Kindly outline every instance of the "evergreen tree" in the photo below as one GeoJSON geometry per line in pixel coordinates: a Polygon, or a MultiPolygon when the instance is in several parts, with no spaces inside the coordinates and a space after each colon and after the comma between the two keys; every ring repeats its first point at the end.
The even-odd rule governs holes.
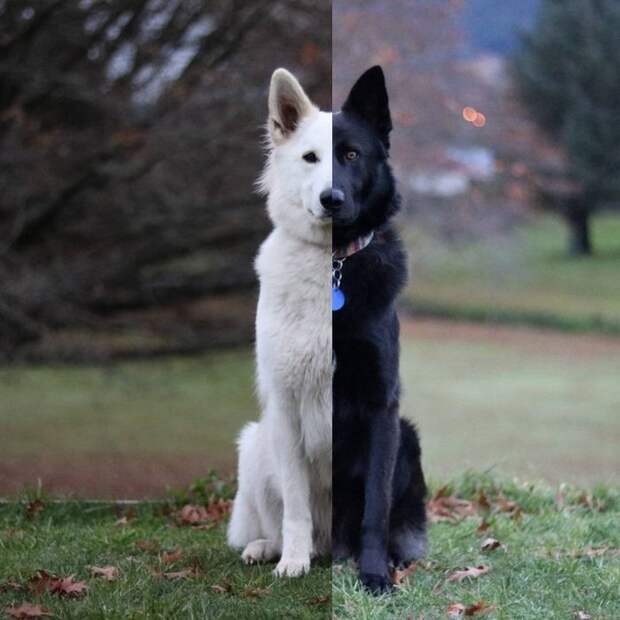
{"type": "Polygon", "coordinates": [[[534,30],[523,37],[522,45],[514,61],[516,81],[523,101],[540,127],[564,148],[569,162],[568,177],[577,189],[570,196],[558,197],[551,206],[566,219],[570,232],[570,252],[574,255],[591,255],[590,223],[591,215],[598,210],[620,207],[620,35],[620,2],[616,0],[543,0],[534,30]]]}

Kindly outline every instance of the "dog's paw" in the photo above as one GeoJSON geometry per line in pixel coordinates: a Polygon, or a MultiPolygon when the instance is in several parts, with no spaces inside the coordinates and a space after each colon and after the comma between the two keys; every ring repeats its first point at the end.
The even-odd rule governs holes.
{"type": "Polygon", "coordinates": [[[243,561],[247,564],[253,564],[272,560],[277,555],[278,551],[272,541],[264,539],[260,539],[252,542],[247,545],[241,555],[243,561]]]}
{"type": "Polygon", "coordinates": [[[310,556],[306,558],[282,558],[275,568],[274,573],[277,577],[297,577],[306,574],[310,569],[310,556]]]}
{"type": "Polygon", "coordinates": [[[390,592],[393,588],[393,584],[389,574],[377,574],[361,572],[360,575],[360,580],[365,588],[374,595],[379,595],[390,592]]]}

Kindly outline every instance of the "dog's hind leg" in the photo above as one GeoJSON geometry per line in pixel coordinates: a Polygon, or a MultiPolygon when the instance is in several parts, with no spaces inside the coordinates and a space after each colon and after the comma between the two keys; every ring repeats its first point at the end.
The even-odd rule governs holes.
{"type": "Polygon", "coordinates": [[[249,543],[265,536],[261,529],[261,521],[258,514],[259,508],[256,503],[257,487],[261,483],[257,478],[257,472],[261,469],[256,461],[259,456],[259,437],[260,429],[258,423],[252,423],[243,428],[238,441],[239,457],[238,479],[239,487],[233,505],[232,513],[227,533],[227,538],[229,546],[242,550],[249,543]]]}

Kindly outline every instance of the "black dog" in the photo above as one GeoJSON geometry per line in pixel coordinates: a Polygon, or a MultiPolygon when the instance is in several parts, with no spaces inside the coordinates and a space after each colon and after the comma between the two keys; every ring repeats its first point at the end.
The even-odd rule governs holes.
{"type": "Polygon", "coordinates": [[[420,449],[415,427],[399,417],[399,326],[394,304],[396,297],[406,280],[406,258],[400,240],[388,221],[399,209],[399,198],[388,162],[389,136],[392,126],[383,72],[380,67],[373,67],[363,74],[351,91],[340,113],[333,115],[333,190],[322,197],[333,213],[333,343],[335,359],[333,386],[333,553],[336,558],[352,556],[358,559],[361,581],[371,592],[380,593],[392,588],[388,565],[402,565],[425,554],[426,547],[424,496],[426,489],[420,462],[420,449]]]}

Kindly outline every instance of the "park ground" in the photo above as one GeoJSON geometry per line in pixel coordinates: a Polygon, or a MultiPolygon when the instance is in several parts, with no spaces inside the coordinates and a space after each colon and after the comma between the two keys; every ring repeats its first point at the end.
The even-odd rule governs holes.
{"type": "Polygon", "coordinates": [[[361,590],[355,578],[354,566],[338,564],[331,568],[328,558],[314,564],[310,574],[297,580],[277,580],[272,574],[273,565],[247,567],[241,563],[238,554],[225,546],[226,505],[231,488],[206,496],[178,493],[166,501],[131,506],[97,502],[52,502],[39,493],[25,496],[22,503],[0,504],[0,614],[9,615],[24,606],[62,618],[101,618],[324,619],[439,619],[473,614],[477,608],[485,618],[536,620],[586,618],[611,620],[620,617],[620,602],[617,586],[620,576],[620,535],[617,526],[620,508],[619,492],[602,485],[586,491],[564,485],[552,488],[544,484],[501,482],[491,476],[469,474],[447,486],[432,483],[430,555],[403,573],[395,573],[396,593],[376,599],[361,590]],[[194,524],[187,507],[201,501],[207,511],[194,524]]]}
{"type": "Polygon", "coordinates": [[[580,262],[562,257],[564,232],[558,222],[544,219],[501,242],[446,246],[419,235],[411,239],[414,287],[405,296],[402,317],[403,414],[415,421],[421,430],[424,464],[436,502],[447,502],[451,509],[430,528],[431,555],[402,580],[393,596],[374,600],[358,589],[352,566],[319,563],[311,575],[298,581],[276,581],[268,567],[244,567],[224,542],[225,510],[206,523],[180,523],[176,516],[182,506],[230,499],[230,486],[219,487],[207,497],[175,492],[214,467],[225,476],[234,474],[234,440],[243,423],[257,417],[251,350],[239,349],[194,356],[81,365],[16,365],[0,369],[0,497],[8,499],[0,508],[0,614],[29,602],[63,618],[247,618],[413,618],[446,618],[448,613],[485,611],[485,618],[573,618],[614,619],[619,617],[618,456],[620,393],[620,246],[620,219],[599,217],[593,232],[598,255],[580,262]],[[449,580],[458,569],[485,566],[480,577],[449,580]],[[114,567],[112,580],[94,576],[91,567],[114,567]],[[119,498],[155,500],[134,505],[117,504],[119,498]],[[498,540],[498,548],[482,550],[485,537],[498,540]]]}

